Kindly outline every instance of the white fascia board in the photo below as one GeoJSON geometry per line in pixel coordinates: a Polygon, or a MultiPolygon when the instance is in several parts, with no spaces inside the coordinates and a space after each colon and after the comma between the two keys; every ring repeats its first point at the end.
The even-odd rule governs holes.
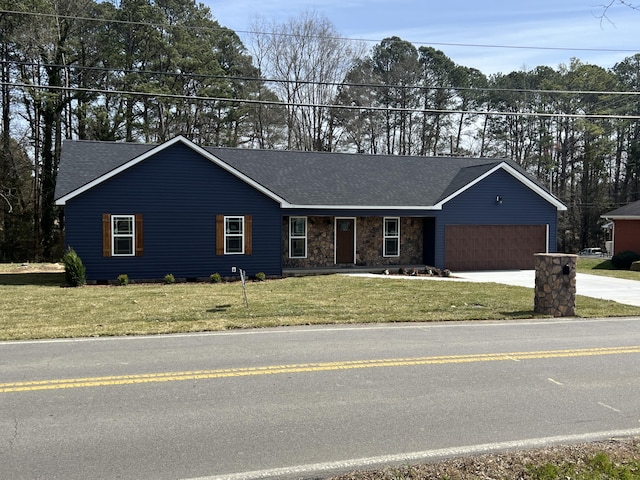
{"type": "Polygon", "coordinates": [[[300,209],[317,210],[321,209],[326,210],[396,210],[400,211],[405,210],[419,211],[430,210],[442,210],[442,207],[438,205],[420,206],[375,206],[367,205],[369,206],[353,205],[318,205],[314,204],[310,205],[299,205],[288,203],[281,204],[282,209],[300,209]]]}
{"type": "Polygon", "coordinates": [[[500,169],[504,170],[547,201],[556,207],[557,211],[566,211],[567,207],[555,197],[515,169],[505,162],[502,162],[493,168],[439,202],[436,206],[442,206],[465,191],[491,175],[495,172],[500,169]]]}
{"type": "Polygon", "coordinates": [[[640,220],[640,216],[636,215],[615,215],[613,216],[601,215],[601,218],[609,220],[640,220]]]}
{"type": "Polygon", "coordinates": [[[92,181],[56,200],[55,204],[61,206],[65,205],[67,201],[79,195],[141,162],[155,155],[161,151],[179,142],[185,145],[233,175],[282,205],[286,203],[286,201],[271,191],[265,188],[248,177],[189,140],[182,136],[178,136],[170,140],[153,148],[147,152],[135,158],[97,178],[92,181]]]}

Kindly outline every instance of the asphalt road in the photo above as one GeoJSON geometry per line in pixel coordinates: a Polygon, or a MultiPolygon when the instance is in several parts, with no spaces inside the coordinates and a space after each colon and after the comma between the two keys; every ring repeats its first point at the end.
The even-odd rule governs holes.
{"type": "Polygon", "coordinates": [[[640,435],[640,319],[558,319],[534,321],[310,327],[173,336],[0,343],[0,479],[70,479],[319,478],[335,472],[390,463],[402,463],[499,449],[581,441],[624,435],[640,435]]]}

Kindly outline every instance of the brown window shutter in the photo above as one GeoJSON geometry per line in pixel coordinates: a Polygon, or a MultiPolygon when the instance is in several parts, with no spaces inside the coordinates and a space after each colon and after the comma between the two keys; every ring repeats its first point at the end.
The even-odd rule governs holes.
{"type": "Polygon", "coordinates": [[[224,255],[224,215],[216,215],[216,255],[224,255]]]}
{"type": "Polygon", "coordinates": [[[244,240],[245,244],[244,246],[246,255],[252,255],[252,216],[247,214],[244,218],[244,240]]]}
{"type": "Polygon", "coordinates": [[[144,250],[144,245],[143,241],[144,237],[143,232],[143,214],[135,214],[135,256],[143,256],[144,250]]]}
{"type": "Polygon", "coordinates": [[[111,257],[111,215],[105,213],[102,217],[102,237],[103,243],[102,247],[103,251],[103,257],[111,257]]]}

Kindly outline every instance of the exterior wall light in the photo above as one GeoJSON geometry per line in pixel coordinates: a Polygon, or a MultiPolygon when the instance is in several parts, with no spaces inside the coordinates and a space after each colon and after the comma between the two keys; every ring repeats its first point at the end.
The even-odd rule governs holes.
{"type": "Polygon", "coordinates": [[[496,203],[501,204],[503,203],[503,197],[501,195],[497,195],[496,198],[496,203]]]}

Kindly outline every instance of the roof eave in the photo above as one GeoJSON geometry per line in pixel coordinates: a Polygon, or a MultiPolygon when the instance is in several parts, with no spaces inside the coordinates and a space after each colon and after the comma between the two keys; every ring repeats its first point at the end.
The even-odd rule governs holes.
{"type": "Polygon", "coordinates": [[[411,206],[401,206],[395,205],[391,206],[379,205],[328,205],[304,204],[281,203],[281,207],[284,209],[294,209],[317,210],[386,210],[409,211],[437,210],[441,210],[442,206],[435,205],[411,206]]]}
{"type": "Polygon", "coordinates": [[[599,217],[605,219],[610,220],[640,220],[640,215],[610,215],[604,214],[599,217]]]}

